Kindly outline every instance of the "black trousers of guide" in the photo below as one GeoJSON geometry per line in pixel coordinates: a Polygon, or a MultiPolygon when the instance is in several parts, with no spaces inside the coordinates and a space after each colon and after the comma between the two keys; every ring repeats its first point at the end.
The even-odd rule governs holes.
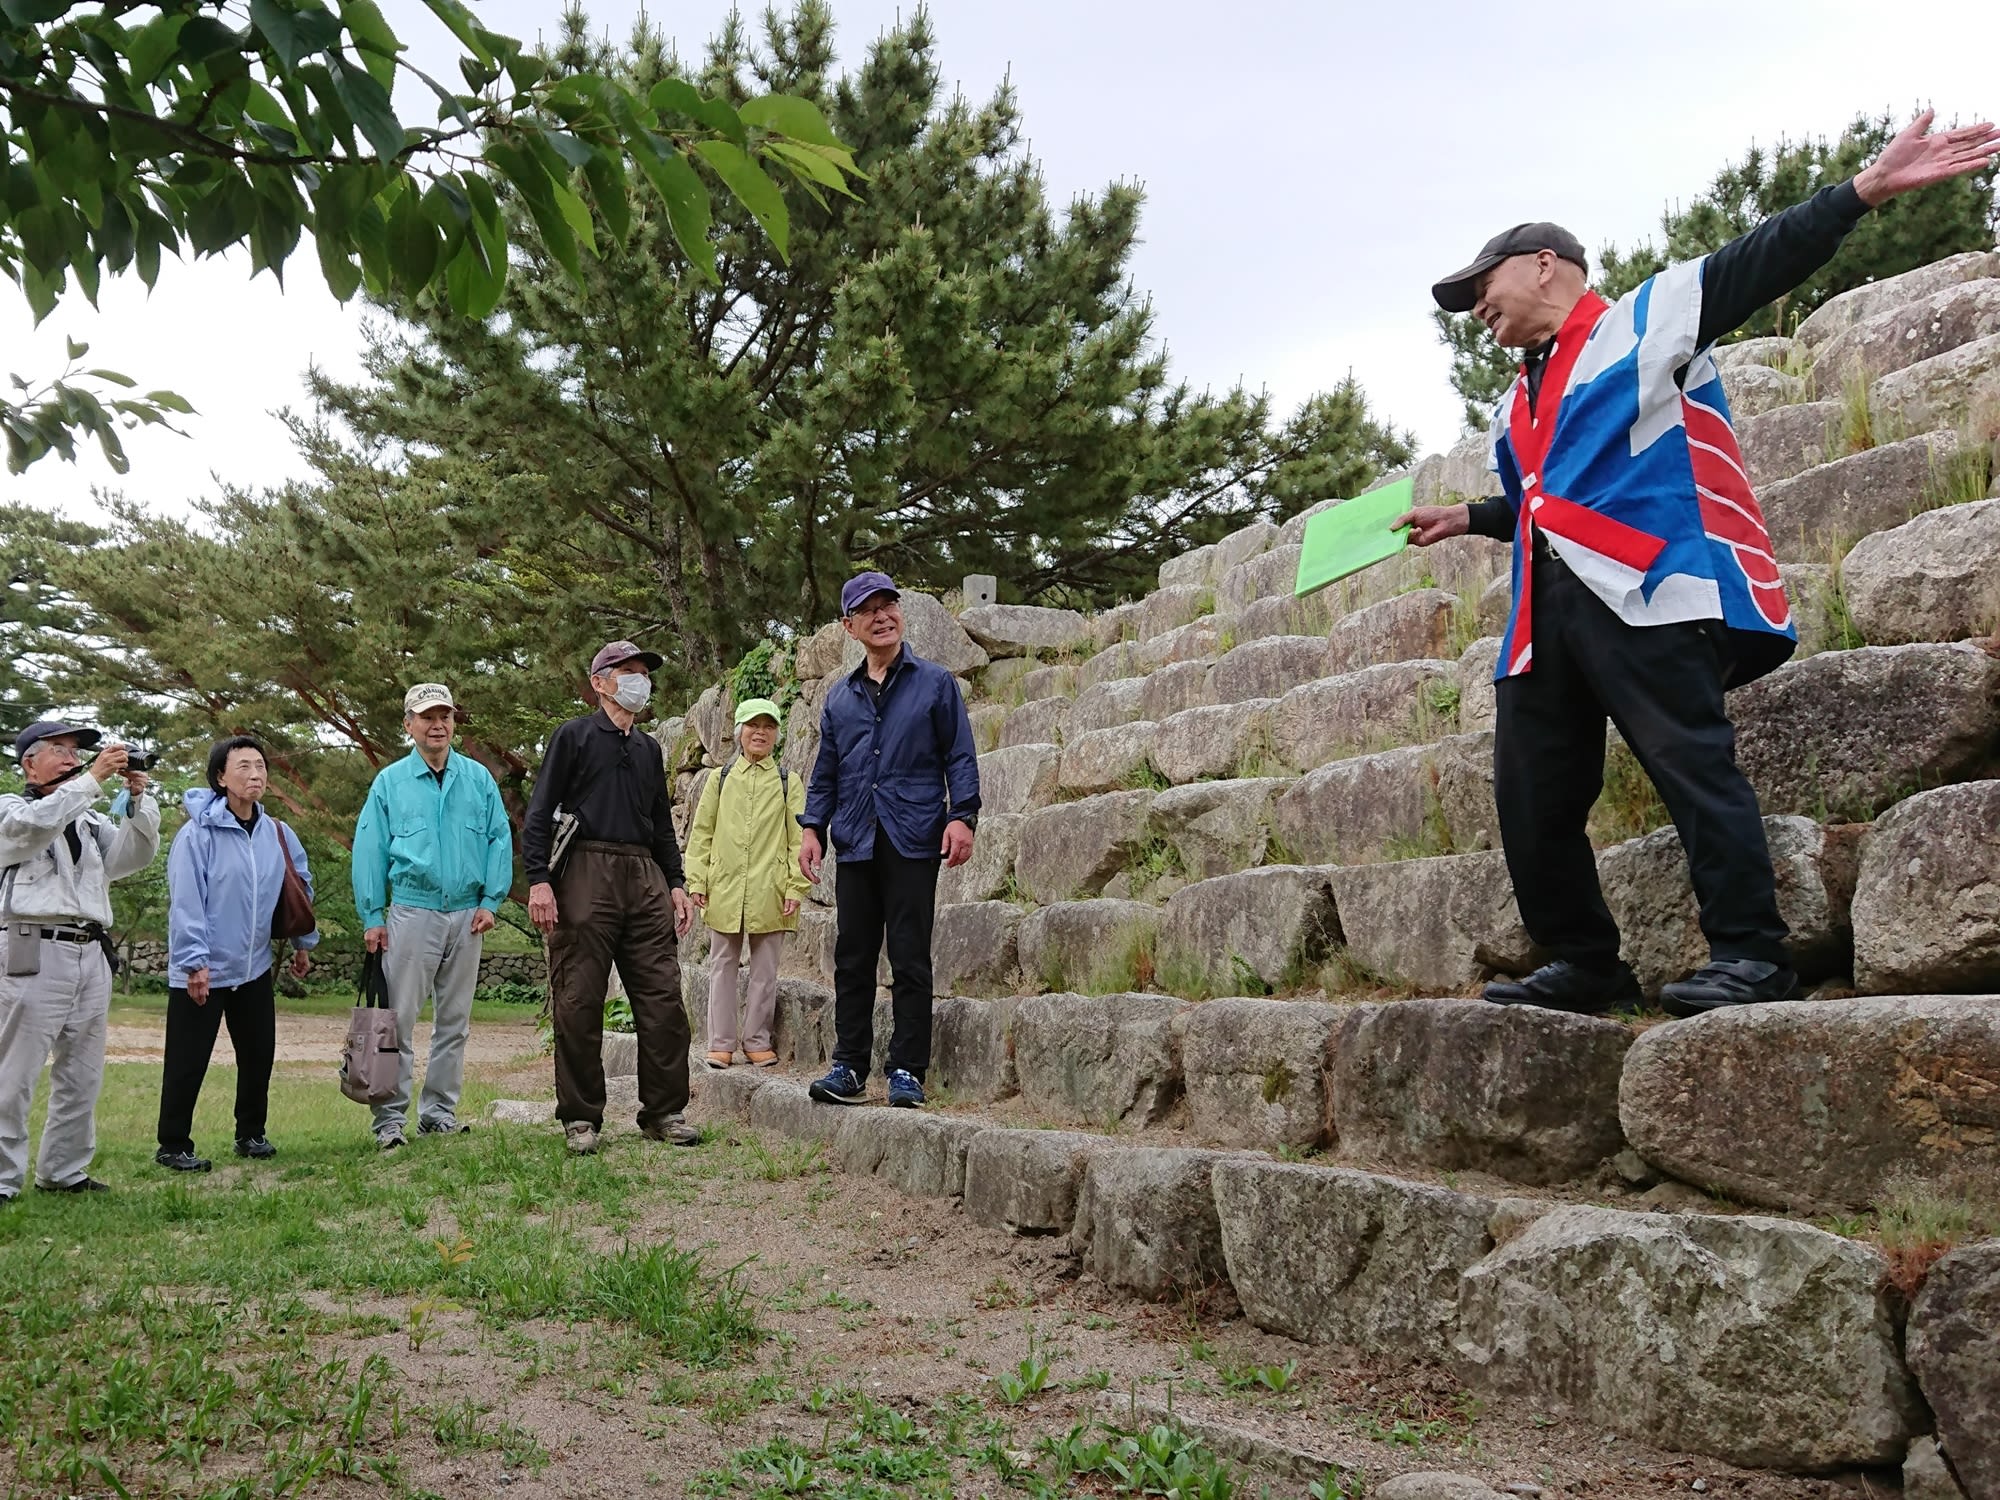
{"type": "Polygon", "coordinates": [[[173,987],[168,992],[161,1101],[157,1133],[161,1149],[193,1152],[192,1120],[220,1028],[226,1022],[237,1063],[235,1102],[235,1139],[248,1141],[265,1135],[275,1048],[274,969],[237,986],[211,988],[204,1004],[196,1005],[185,988],[173,987]]]}
{"type": "Polygon", "coordinates": [[[1533,563],[1533,668],[1496,684],[1495,794],[1505,854],[1522,919],[1530,938],[1555,956],[1595,968],[1610,967],[1619,955],[1619,931],[1602,895],[1585,821],[1602,788],[1607,716],[1613,722],[1665,802],[1687,855],[1702,928],[1715,959],[1751,959],[1786,965],[1788,928],[1778,912],[1771,860],[1755,792],[1735,762],[1734,731],[1726,715],[1723,685],[1731,665],[1727,632],[1719,620],[1636,627],[1623,622],[1557,557],[1540,545],[1533,563]]]}
{"type": "Polygon", "coordinates": [[[840,862],[836,880],[835,1007],[836,1037],[833,1060],[849,1067],[865,1081],[873,1060],[875,981],[885,939],[892,976],[893,1030],[885,1062],[889,1069],[905,1069],[922,1081],[930,1058],[933,991],[932,942],[940,857],[910,858],[896,851],[886,830],[878,825],[871,858],[840,862]]]}

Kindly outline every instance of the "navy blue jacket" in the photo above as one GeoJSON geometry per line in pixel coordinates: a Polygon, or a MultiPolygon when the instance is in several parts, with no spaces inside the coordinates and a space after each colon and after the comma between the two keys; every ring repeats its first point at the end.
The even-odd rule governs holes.
{"type": "Polygon", "coordinates": [[[906,642],[890,670],[878,705],[868,686],[866,661],[831,686],[822,712],[821,737],[801,823],[830,839],[838,860],[864,860],[873,856],[877,824],[886,830],[896,851],[908,858],[938,858],[946,821],[976,813],[980,803],[977,758],[967,709],[956,681],[942,666],[912,654],[906,642]]]}

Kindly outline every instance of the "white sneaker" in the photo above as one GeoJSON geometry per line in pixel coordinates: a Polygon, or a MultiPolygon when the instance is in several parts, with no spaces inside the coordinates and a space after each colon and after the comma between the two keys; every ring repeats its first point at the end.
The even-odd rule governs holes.
{"type": "Polygon", "coordinates": [[[571,1153],[581,1155],[594,1154],[598,1150],[600,1139],[598,1130],[586,1121],[572,1121],[565,1125],[566,1144],[571,1153]]]}

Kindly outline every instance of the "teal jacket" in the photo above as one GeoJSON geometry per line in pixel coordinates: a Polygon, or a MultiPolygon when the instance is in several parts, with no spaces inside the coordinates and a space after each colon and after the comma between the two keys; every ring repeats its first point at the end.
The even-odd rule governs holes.
{"type": "Polygon", "coordinates": [[[352,852],[352,884],[356,909],[364,928],[385,925],[385,909],[391,897],[400,906],[451,912],[479,906],[496,911],[509,894],[513,874],[512,829],[495,781],[484,767],[454,750],[447,759],[443,784],[414,749],[406,758],[384,768],[375,779],[357,823],[352,852]]]}

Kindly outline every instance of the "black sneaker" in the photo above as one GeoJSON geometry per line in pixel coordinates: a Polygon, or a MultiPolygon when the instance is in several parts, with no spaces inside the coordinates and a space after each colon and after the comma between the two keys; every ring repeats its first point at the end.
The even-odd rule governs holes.
{"type": "Polygon", "coordinates": [[[471,1127],[453,1120],[424,1119],[419,1122],[418,1130],[420,1135],[453,1135],[470,1133],[471,1127]]]}
{"type": "Polygon", "coordinates": [[[1689,978],[1667,984],[1662,989],[1661,1006],[1673,1016],[1688,1017],[1742,1005],[1796,1000],[1802,992],[1798,976],[1791,968],[1752,959],[1729,959],[1713,961],[1689,978]]]}
{"type": "Polygon", "coordinates": [[[212,1162],[208,1159],[198,1157],[192,1151],[184,1150],[175,1151],[163,1148],[154,1155],[156,1163],[173,1171],[185,1173],[204,1173],[212,1170],[212,1162]]]}
{"type": "Polygon", "coordinates": [[[1609,970],[1592,969],[1566,960],[1557,960],[1520,979],[1490,982],[1483,989],[1485,1000],[1502,1005],[1526,1005],[1583,1014],[1603,1014],[1620,1009],[1638,1010],[1644,1002],[1640,987],[1629,966],[1621,962],[1609,970]]]}
{"type": "Polygon", "coordinates": [[[808,1090],[809,1096],[813,1101],[854,1106],[865,1101],[865,1090],[863,1082],[848,1065],[834,1063],[823,1077],[812,1082],[808,1090]]]}
{"type": "Polygon", "coordinates": [[[257,1159],[267,1159],[277,1155],[277,1148],[264,1136],[260,1135],[253,1138],[238,1138],[234,1145],[235,1154],[239,1157],[257,1159]]]}
{"type": "Polygon", "coordinates": [[[77,1182],[68,1184],[36,1183],[36,1191],[65,1194],[109,1193],[109,1185],[88,1176],[86,1176],[77,1182]]]}

